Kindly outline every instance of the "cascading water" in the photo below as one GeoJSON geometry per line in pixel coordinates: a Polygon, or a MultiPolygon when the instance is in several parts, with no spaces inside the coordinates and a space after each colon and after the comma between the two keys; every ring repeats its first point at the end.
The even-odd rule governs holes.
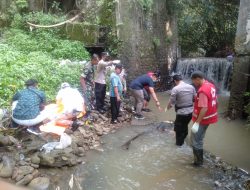
{"type": "Polygon", "coordinates": [[[182,75],[184,79],[185,80],[189,81],[191,76],[193,72],[198,70],[203,72],[208,80],[210,80],[214,82],[217,87],[221,91],[228,91],[230,87],[230,81],[233,63],[225,58],[180,58],[182,59],[178,59],[177,64],[175,71],[177,73],[183,74],[182,75]]]}

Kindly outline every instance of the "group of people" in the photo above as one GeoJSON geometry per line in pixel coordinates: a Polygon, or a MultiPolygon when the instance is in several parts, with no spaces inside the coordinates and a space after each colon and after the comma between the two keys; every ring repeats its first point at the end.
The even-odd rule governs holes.
{"type": "MultiPolygon", "coordinates": [[[[62,83],[61,88],[56,97],[57,110],[54,119],[58,125],[65,125],[74,130],[78,127],[77,118],[82,116],[87,112],[95,109],[101,114],[105,113],[110,107],[111,113],[111,123],[115,124],[119,122],[120,110],[123,94],[127,91],[125,76],[122,65],[110,60],[110,56],[107,52],[103,52],[100,61],[98,55],[94,54],[84,68],[80,78],[80,82],[83,92],[83,96],[78,90],[73,88],[67,83],[62,83]],[[105,104],[105,101],[107,82],[109,82],[110,94],[110,104],[108,108],[105,104]],[[107,67],[114,65],[114,71],[110,74],[109,78],[106,78],[107,67]]],[[[203,72],[195,71],[191,77],[193,85],[188,84],[183,81],[181,75],[177,74],[173,76],[173,81],[176,86],[172,89],[170,98],[166,110],[174,106],[176,113],[176,118],[174,124],[174,130],[176,134],[176,146],[182,146],[188,133],[188,125],[192,118],[193,123],[191,139],[195,161],[194,164],[198,166],[202,165],[203,161],[203,141],[207,129],[210,124],[217,122],[217,100],[216,89],[214,85],[206,80],[205,80],[203,72]]],[[[38,124],[46,122],[46,120],[51,119],[51,114],[45,107],[46,102],[45,97],[45,93],[38,89],[38,81],[31,79],[25,82],[26,89],[20,91],[15,94],[13,98],[13,111],[12,118],[15,123],[25,126],[35,126],[38,124]]],[[[160,103],[154,89],[155,82],[157,81],[157,74],[153,72],[148,73],[137,77],[130,83],[129,88],[131,93],[135,100],[134,109],[136,119],[144,120],[143,111],[151,111],[146,107],[151,97],[152,97],[158,109],[162,111],[160,103]]]]}

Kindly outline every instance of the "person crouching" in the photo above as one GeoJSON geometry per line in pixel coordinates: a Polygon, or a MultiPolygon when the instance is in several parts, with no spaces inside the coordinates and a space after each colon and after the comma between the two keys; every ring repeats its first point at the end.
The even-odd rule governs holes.
{"type": "Polygon", "coordinates": [[[36,133],[40,132],[37,125],[47,119],[47,114],[45,110],[44,109],[46,100],[44,92],[38,89],[38,81],[35,79],[30,79],[25,82],[25,84],[26,88],[16,93],[13,98],[12,110],[13,110],[12,116],[12,120],[17,124],[21,126],[25,126],[29,127],[28,130],[30,132],[36,133]]]}
{"type": "Polygon", "coordinates": [[[123,90],[123,86],[119,75],[121,73],[122,69],[122,65],[118,64],[115,67],[115,71],[111,74],[110,79],[110,96],[111,110],[112,120],[111,118],[111,123],[114,124],[118,123],[118,118],[120,107],[121,99],[121,95],[123,90]]]}

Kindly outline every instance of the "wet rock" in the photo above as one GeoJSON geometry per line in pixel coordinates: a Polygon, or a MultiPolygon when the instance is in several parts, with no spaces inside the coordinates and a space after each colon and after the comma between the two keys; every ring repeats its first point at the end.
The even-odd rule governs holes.
{"type": "Polygon", "coordinates": [[[2,177],[6,178],[11,177],[14,170],[15,164],[15,163],[14,159],[7,156],[3,156],[2,158],[2,162],[0,164],[0,177],[2,177]]]}
{"type": "Polygon", "coordinates": [[[13,174],[12,178],[16,180],[17,181],[19,181],[25,177],[26,175],[31,174],[32,174],[32,173],[34,170],[34,168],[30,166],[21,166],[17,168],[16,168],[14,173],[13,174]]]}
{"type": "Polygon", "coordinates": [[[21,166],[30,165],[28,163],[22,160],[20,162],[19,160],[19,165],[21,166]]]}
{"type": "Polygon", "coordinates": [[[39,176],[40,174],[38,170],[36,168],[32,173],[33,179],[39,176]]]}
{"type": "Polygon", "coordinates": [[[94,127],[96,131],[97,135],[102,136],[103,134],[103,129],[100,125],[96,124],[95,126],[94,124],[94,127]]]}
{"type": "Polygon", "coordinates": [[[16,183],[16,185],[26,185],[31,182],[31,181],[33,178],[32,174],[29,174],[27,175],[21,179],[21,180],[16,183]]]}
{"type": "Polygon", "coordinates": [[[222,185],[219,181],[215,181],[214,183],[216,187],[221,187],[222,185]]]}
{"type": "Polygon", "coordinates": [[[54,150],[49,153],[46,154],[42,152],[42,153],[39,154],[39,156],[41,160],[40,165],[52,167],[53,167],[72,166],[77,164],[77,156],[73,154],[73,150],[70,148],[66,148],[62,150],[54,150]]]}
{"type": "Polygon", "coordinates": [[[13,144],[13,143],[8,136],[3,136],[5,135],[0,134],[0,146],[8,146],[13,144]]]}
{"type": "Polygon", "coordinates": [[[34,154],[31,158],[31,162],[34,164],[35,164],[39,165],[40,163],[40,157],[39,159],[38,154],[34,154]]]}
{"type": "Polygon", "coordinates": [[[103,115],[100,114],[99,116],[102,120],[106,122],[106,121],[110,120],[108,118],[103,115]]]}
{"type": "Polygon", "coordinates": [[[100,116],[96,113],[93,112],[90,114],[94,121],[96,121],[99,117],[100,116]]]}
{"type": "Polygon", "coordinates": [[[42,153],[39,155],[40,159],[40,164],[42,165],[49,166],[53,166],[53,165],[55,162],[55,156],[51,155],[53,154],[47,153],[49,154],[42,153]]]}
{"type": "Polygon", "coordinates": [[[37,169],[38,167],[39,169],[39,165],[35,164],[31,164],[30,166],[37,169]]]}
{"type": "Polygon", "coordinates": [[[38,177],[34,179],[29,183],[28,187],[34,190],[48,190],[50,185],[50,180],[48,178],[44,177],[38,177]]]}

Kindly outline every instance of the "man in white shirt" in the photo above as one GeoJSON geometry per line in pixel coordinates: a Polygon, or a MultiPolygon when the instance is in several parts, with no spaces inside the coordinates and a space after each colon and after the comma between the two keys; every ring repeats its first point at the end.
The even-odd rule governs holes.
{"type": "Polygon", "coordinates": [[[106,92],[106,67],[110,66],[114,63],[111,61],[109,61],[110,59],[109,53],[107,52],[102,52],[101,57],[102,55],[102,57],[97,66],[96,74],[95,79],[95,89],[96,105],[96,109],[101,113],[103,113],[108,110],[105,110],[104,107],[104,103],[106,92]]]}

